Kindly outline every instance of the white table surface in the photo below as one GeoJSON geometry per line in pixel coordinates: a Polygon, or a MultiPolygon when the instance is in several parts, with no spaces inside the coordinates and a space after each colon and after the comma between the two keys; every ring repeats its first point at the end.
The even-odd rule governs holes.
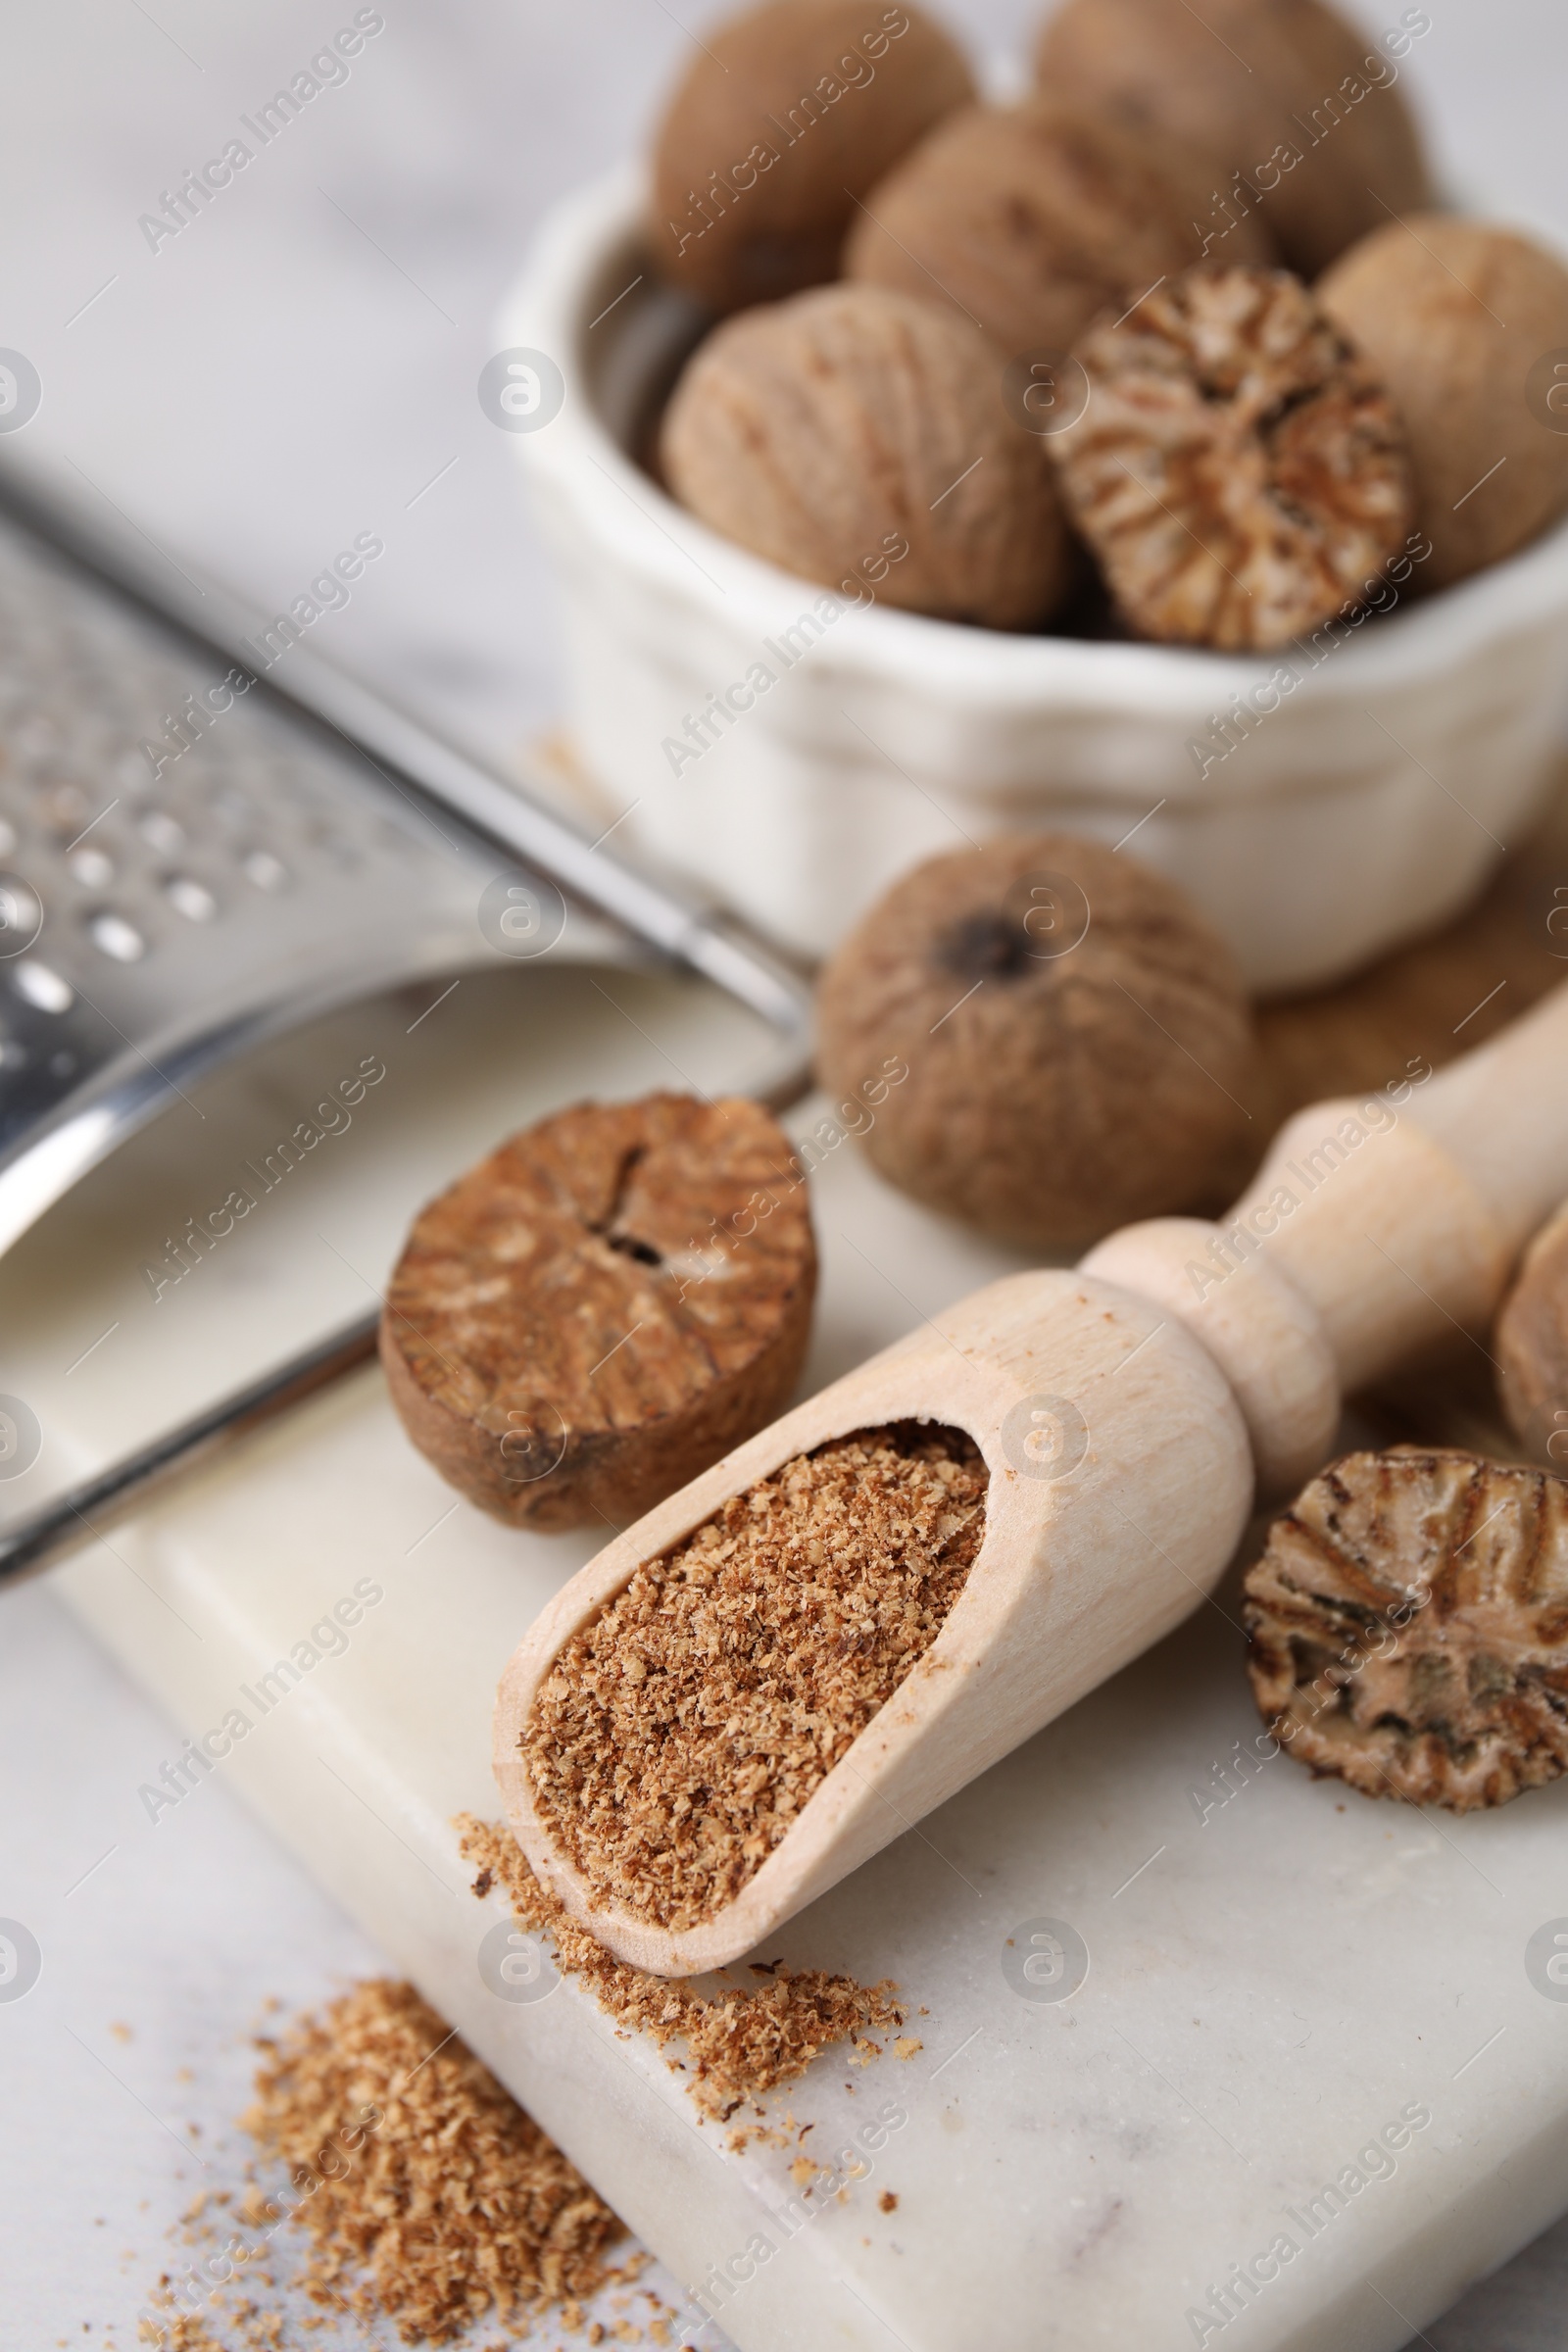
{"type": "MultiPolygon", "coordinates": [[[[355,13],[276,0],[265,10],[197,0],[82,0],[69,7],[12,12],[7,31],[0,199],[7,227],[0,341],[30,356],[45,386],[26,454],[78,471],[167,549],[189,552],[265,600],[286,602],[359,530],[380,532],[388,554],[322,628],[322,646],[501,755],[553,716],[558,696],[549,587],[518,506],[512,454],[473,397],[498,298],[544,205],[625,152],[710,9],[656,0],[598,0],[574,13],[531,0],[386,0],[386,29],[208,215],[153,255],[137,218],[355,13]]],[[[311,2001],[377,1964],[375,1953],[220,1786],[172,1834],[110,1852],[127,1795],[170,1750],[171,1731],[79,1631],[44,1586],[8,1596],[0,1654],[0,1914],[33,1922],[48,1949],[49,1990],[0,2007],[1,2348],[34,2352],[58,2341],[131,2347],[130,2316],[172,2220],[238,2104],[249,2061],[243,2037],[267,1995],[311,2001]]],[[[1568,222],[1568,22],[1550,0],[1433,0],[1433,29],[1407,61],[1450,184],[1485,188],[1496,209],[1568,222]]],[[[1563,2224],[1427,2332],[1439,2352],[1544,2352],[1568,2340],[1568,2226],[1563,2224]]],[[[1027,36],[1033,6],[974,4],[957,12],[977,42],[999,50],[1027,36]]],[[[1399,13],[1373,0],[1356,10],[1376,29],[1399,13]]]]}

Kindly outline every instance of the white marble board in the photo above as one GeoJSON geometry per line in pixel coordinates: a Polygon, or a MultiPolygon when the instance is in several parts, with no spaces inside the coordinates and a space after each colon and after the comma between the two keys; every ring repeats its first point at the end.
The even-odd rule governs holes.
{"type": "MultiPolygon", "coordinates": [[[[505,1906],[472,1898],[450,1822],[461,1808],[493,1814],[488,1713],[497,1673],[524,1624],[594,1542],[513,1536],[455,1499],[408,1446],[370,1372],[178,1500],[59,1572],[69,1602],[188,1731],[211,1728],[363,1578],[382,1592],[351,1632],[216,1768],[485,2056],[681,2280],[701,2288],[741,2352],[951,2352],[1226,2343],[1259,2352],[1390,2352],[1568,2205],[1568,2007],[1526,1963],[1532,1936],[1568,1911],[1568,1787],[1465,1823],[1365,1801],[1278,1758],[1225,1787],[1217,1772],[1256,1732],[1228,1595],[805,1914],[762,1956],[900,1981],[922,2048],[858,2070],[830,2054],[788,2099],[819,2159],[857,2145],[867,2169],[804,2227],[786,2154],[727,2151],[655,2050],[621,2034],[568,1980],[533,2003],[498,1999],[479,1973],[478,1948],[505,1906]],[[1042,1921],[1065,1923],[1088,1950],[1088,1976],[1066,2001],[1020,1974],[1042,1921]]],[[[577,1092],[735,1083],[759,1053],[756,1031],[702,991],[625,974],[564,971],[473,982],[410,1036],[414,1000],[345,1013],[201,1097],[122,1153],[0,1267],[0,1388],[29,1397],[49,1436],[39,1481],[100,1459],[367,1300],[417,1200],[510,1126],[577,1092]],[[389,1072],[356,1117],[239,1235],[155,1306],[139,1267],[224,1175],[367,1051],[389,1072]]],[[[808,1383],[813,1387],[1011,1262],[889,1194],[846,1146],[815,1179],[825,1279],[808,1383]]],[[[720,2341],[690,2306],[688,2340],[720,2341]]]]}

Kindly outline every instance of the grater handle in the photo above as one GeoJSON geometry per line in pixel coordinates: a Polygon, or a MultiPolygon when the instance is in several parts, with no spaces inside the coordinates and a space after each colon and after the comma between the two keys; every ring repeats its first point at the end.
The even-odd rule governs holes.
{"type": "Polygon", "coordinates": [[[297,1405],[375,1356],[379,1310],[353,1322],[94,1477],[85,1480],[0,1534],[0,1589],[49,1567],[66,1554],[100,1538],[106,1528],[153,1502],[163,1491],[223,1455],[297,1405]]]}

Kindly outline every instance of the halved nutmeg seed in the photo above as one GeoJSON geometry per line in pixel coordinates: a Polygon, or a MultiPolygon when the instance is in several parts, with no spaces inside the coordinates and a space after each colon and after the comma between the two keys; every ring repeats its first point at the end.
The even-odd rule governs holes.
{"type": "Polygon", "coordinates": [[[1155,288],[1120,318],[1107,315],[1073,347],[1091,387],[1084,415],[1048,442],[1072,520],[1091,544],[1125,619],[1146,638],[1234,650],[1270,650],[1316,629],[1344,609],[1359,612],[1412,529],[1414,497],[1406,437],[1391,397],[1299,280],[1283,270],[1200,266],[1155,288]]]}
{"type": "Polygon", "coordinates": [[[1334,1774],[1364,1792],[1465,1811],[1495,1805],[1568,1772],[1568,1481],[1458,1451],[1401,1447],[1348,1455],[1315,1478],[1275,1524],[1245,1584],[1250,1674],[1262,1717],[1275,1737],[1317,1775],[1334,1774]]]}
{"type": "Polygon", "coordinates": [[[575,1105],[512,1138],[419,1213],[391,1280],[379,1342],[393,1401],[414,1443],[466,1498],[512,1524],[543,1530],[628,1523],[781,1411],[799,1376],[808,1342],[817,1270],[805,1177],[780,1127],[757,1102],[658,1094],[631,1103],[575,1105]]]}

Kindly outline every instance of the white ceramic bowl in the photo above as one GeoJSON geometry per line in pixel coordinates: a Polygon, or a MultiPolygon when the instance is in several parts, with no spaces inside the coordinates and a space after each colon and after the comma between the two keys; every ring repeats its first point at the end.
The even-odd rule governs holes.
{"type": "Polygon", "coordinates": [[[1568,658],[1568,523],[1491,572],[1352,630],[1314,666],[1302,653],[1243,660],[1177,649],[1001,634],[833,598],[718,538],[668,499],[627,453],[696,331],[690,308],[654,283],[639,243],[640,183],[626,171],[555,209],[500,321],[503,345],[545,352],[566,382],[560,414],[514,440],[561,581],[570,671],[569,728],[584,770],[625,819],[615,838],[701,882],[787,950],[819,956],[899,872],[925,857],[1003,830],[1054,826],[1121,843],[1182,884],[1230,941],[1254,989],[1289,989],[1327,981],[1458,909],[1541,805],[1560,747],[1568,658]],[[1202,773],[1194,744],[1220,751],[1210,720],[1259,689],[1284,660],[1302,680],[1202,773]],[[683,731],[722,692],[734,699],[698,757],[683,731]]]}

